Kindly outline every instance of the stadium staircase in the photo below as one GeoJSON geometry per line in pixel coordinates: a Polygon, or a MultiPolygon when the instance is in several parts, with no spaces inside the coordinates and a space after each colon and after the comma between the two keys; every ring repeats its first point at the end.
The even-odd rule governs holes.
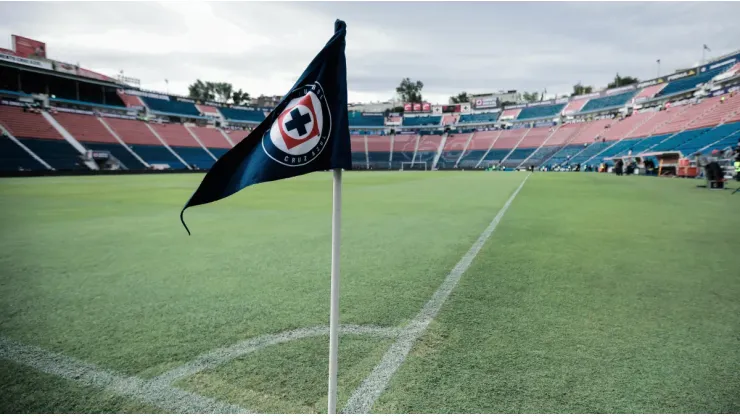
{"type": "Polygon", "coordinates": [[[137,160],[140,164],[146,168],[151,166],[142,158],[129,146],[124,142],[121,138],[110,126],[103,117],[97,117],[97,119],[109,133],[113,137],[137,160]]]}
{"type": "Polygon", "coordinates": [[[150,124],[146,123],[145,125],[149,130],[169,152],[171,152],[174,157],[188,170],[192,170],[192,167],[179,155],[172,149],[158,133],[150,124]]]}
{"type": "Polygon", "coordinates": [[[563,124],[556,126],[539,146],[522,161],[517,167],[517,169],[522,167],[526,165],[526,162],[530,160],[534,155],[541,151],[541,150],[555,134],[559,130],[562,125],[563,124]]]}
{"type": "Polygon", "coordinates": [[[209,149],[199,138],[190,127],[186,124],[183,125],[185,129],[191,136],[202,148],[215,162],[218,159],[209,149]]]}
{"type": "MultiPolygon", "coordinates": [[[[60,135],[76,150],[79,152],[80,156],[84,157],[87,153],[87,149],[70,134],[64,127],[45,110],[41,110],[41,114],[53,128],[57,130],[60,135]]],[[[97,163],[93,160],[84,159],[83,162],[90,170],[99,170],[97,163]]]]}
{"type": "Polygon", "coordinates": [[[532,130],[531,126],[519,140],[506,155],[502,160],[501,159],[500,165],[507,167],[514,167],[519,164],[515,161],[512,163],[507,163],[507,161],[510,157],[516,150],[517,148],[532,130]]]}
{"type": "Polygon", "coordinates": [[[489,146],[485,153],[482,155],[480,159],[475,166],[475,168],[477,168],[481,165],[493,148],[495,144],[501,136],[505,130],[499,130],[498,133],[492,141],[489,146]]]}
{"type": "Polygon", "coordinates": [[[439,146],[436,153],[432,163],[431,170],[435,170],[437,169],[437,165],[441,156],[446,143],[449,136],[448,132],[443,133],[443,134],[439,144],[439,146]]]}
{"type": "Polygon", "coordinates": [[[460,162],[466,154],[467,150],[470,145],[471,142],[474,135],[474,133],[470,133],[467,139],[463,149],[456,161],[454,165],[454,168],[458,168],[460,162]]]}

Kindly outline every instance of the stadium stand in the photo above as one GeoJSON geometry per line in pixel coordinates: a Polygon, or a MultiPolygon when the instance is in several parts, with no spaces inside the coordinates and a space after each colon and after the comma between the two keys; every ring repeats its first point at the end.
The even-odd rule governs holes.
{"type": "Polygon", "coordinates": [[[453,115],[444,115],[442,121],[442,125],[445,126],[452,125],[456,123],[457,121],[457,116],[453,115]]]}
{"type": "Polygon", "coordinates": [[[226,120],[241,122],[260,123],[265,119],[265,115],[263,111],[253,110],[247,110],[232,108],[224,107],[220,107],[219,110],[226,120]]]}
{"type": "Polygon", "coordinates": [[[574,163],[580,163],[581,158],[575,159],[578,155],[589,147],[595,144],[597,140],[601,140],[601,135],[606,127],[614,120],[611,119],[602,119],[585,123],[578,130],[569,141],[567,145],[554,154],[551,158],[543,163],[553,166],[566,164],[570,165],[574,163]],[[574,158],[576,162],[572,162],[574,158]]]}
{"type": "Polygon", "coordinates": [[[620,107],[622,106],[636,94],[637,90],[630,90],[625,92],[592,99],[587,102],[583,107],[580,112],[583,113],[620,107]]]}
{"type": "Polygon", "coordinates": [[[494,143],[493,146],[484,159],[485,164],[500,164],[503,160],[516,146],[529,131],[531,129],[525,128],[516,129],[503,130],[494,143]]]}
{"type": "Polygon", "coordinates": [[[438,168],[454,168],[457,161],[463,153],[467,144],[471,134],[461,133],[463,134],[449,134],[444,146],[442,153],[438,162],[438,168]]]}
{"type": "Polygon", "coordinates": [[[413,160],[414,164],[418,162],[427,162],[427,170],[432,168],[431,164],[438,151],[442,138],[440,135],[425,135],[420,138],[416,154],[416,158],[413,160]]]}
{"type": "Polygon", "coordinates": [[[580,123],[569,123],[556,127],[556,129],[543,145],[529,156],[526,164],[531,164],[538,166],[544,161],[548,159],[562,148],[567,143],[571,140],[583,125],[580,123]]]}
{"type": "Polygon", "coordinates": [[[397,134],[394,138],[392,153],[392,169],[401,169],[403,162],[412,162],[416,148],[419,135],[411,134],[397,134]]]}
{"type": "Polygon", "coordinates": [[[60,112],[53,116],[59,123],[87,149],[99,151],[106,151],[121,162],[128,169],[143,169],[146,167],[124,147],[104,126],[97,118],[89,115],[60,112]]]}
{"type": "Polygon", "coordinates": [[[726,64],[714,69],[700,73],[677,80],[671,82],[656,95],[659,96],[666,96],[692,90],[698,86],[707,82],[717,75],[729,69],[733,64],[726,64]]]}
{"type": "Polygon", "coordinates": [[[388,136],[368,135],[370,136],[366,136],[367,144],[368,159],[370,166],[376,169],[387,169],[391,166],[389,165],[391,148],[390,145],[390,137],[388,136]]]}
{"type": "Polygon", "coordinates": [[[497,121],[499,116],[499,112],[487,113],[483,113],[465,114],[461,115],[459,121],[458,119],[458,124],[463,124],[486,123],[492,123],[497,121]]]}
{"type": "Polygon", "coordinates": [[[525,160],[537,150],[554,131],[554,127],[539,127],[530,129],[514,150],[504,162],[504,166],[511,167],[517,167],[525,160]]]}
{"type": "Polygon", "coordinates": [[[634,98],[634,102],[638,102],[646,100],[652,98],[659,93],[662,89],[666,87],[667,83],[663,83],[654,85],[643,88],[634,98]]]}
{"type": "Polygon", "coordinates": [[[40,163],[21,147],[10,139],[1,133],[0,134],[0,171],[17,171],[40,170],[46,170],[47,168],[40,163]]]}
{"type": "Polygon", "coordinates": [[[563,115],[568,115],[580,112],[584,106],[589,100],[589,98],[583,98],[579,99],[576,99],[568,102],[563,110],[563,115]]]}
{"type": "Polygon", "coordinates": [[[436,126],[440,125],[441,120],[442,116],[416,116],[412,117],[403,117],[403,126],[436,126]]]}
{"type": "Polygon", "coordinates": [[[145,107],[145,103],[137,96],[131,95],[126,94],[118,89],[117,94],[126,107],[136,108],[139,107],[145,107]]]}
{"type": "Polygon", "coordinates": [[[702,142],[692,143],[685,147],[680,149],[685,155],[694,153],[699,150],[703,153],[710,153],[714,150],[724,150],[729,147],[735,147],[740,139],[740,122],[734,122],[719,126],[703,136],[702,142]],[[710,143],[693,151],[693,147],[703,144],[704,143],[710,143]]]}
{"type": "Polygon", "coordinates": [[[0,123],[17,139],[43,160],[57,170],[88,170],[82,162],[80,152],[63,139],[59,132],[46,121],[41,114],[33,112],[26,112],[19,107],[1,105],[0,110],[0,123]]]}
{"type": "Polygon", "coordinates": [[[184,116],[193,117],[200,117],[200,113],[193,103],[175,101],[159,99],[148,97],[141,97],[150,110],[166,115],[184,116]]]}
{"type": "Polygon", "coordinates": [[[672,107],[664,110],[655,111],[653,116],[651,117],[633,131],[627,138],[643,138],[651,135],[659,127],[676,116],[680,112],[684,109],[680,107],[672,107]]]}
{"type": "Polygon", "coordinates": [[[567,104],[557,104],[553,105],[544,105],[527,107],[522,109],[517,118],[517,120],[537,119],[544,118],[552,118],[557,116],[565,106],[567,104]]]}
{"type": "Polygon", "coordinates": [[[720,104],[715,106],[710,112],[702,117],[698,118],[689,125],[692,127],[704,127],[717,125],[721,122],[730,120],[734,114],[740,111],[740,94],[731,95],[727,94],[725,96],[725,102],[721,102],[721,97],[716,97],[720,104]]]}
{"type": "Polygon", "coordinates": [[[650,149],[651,152],[655,152],[677,150],[682,145],[687,144],[701,136],[711,129],[707,127],[705,128],[701,128],[690,130],[685,130],[668,137],[668,138],[650,149]]]}
{"type": "Polygon", "coordinates": [[[462,158],[458,166],[462,168],[475,168],[489,150],[495,141],[503,132],[503,130],[492,131],[483,131],[474,133],[465,155],[462,158]]]}
{"type": "Polygon", "coordinates": [[[683,111],[678,112],[675,116],[660,126],[658,126],[653,134],[660,134],[672,132],[679,132],[685,129],[696,119],[710,110],[714,105],[719,103],[719,97],[712,97],[714,98],[709,98],[697,104],[689,104],[685,105],[683,111]]]}
{"type": "Polygon", "coordinates": [[[154,165],[168,165],[173,168],[178,169],[184,169],[185,167],[152,133],[145,122],[123,119],[106,117],[104,120],[129,147],[148,163],[154,165]]]}
{"type": "Polygon", "coordinates": [[[522,109],[520,108],[516,108],[518,109],[510,109],[504,110],[499,118],[501,120],[512,120],[517,118],[520,113],[522,109]]]}
{"type": "Polygon", "coordinates": [[[226,140],[219,130],[215,128],[203,127],[193,125],[187,127],[200,141],[213,155],[219,158],[232,147],[226,140]]]}
{"type": "Polygon", "coordinates": [[[380,127],[384,126],[384,117],[381,115],[374,116],[369,115],[365,115],[361,112],[355,111],[348,112],[349,124],[350,126],[369,127],[380,127]]]}
{"type": "Polygon", "coordinates": [[[366,167],[367,163],[367,157],[365,143],[365,136],[360,136],[354,135],[350,137],[352,161],[353,166],[356,166],[362,168],[366,167]]]}
{"type": "Polygon", "coordinates": [[[207,169],[211,167],[215,161],[188,132],[182,124],[173,123],[171,124],[150,124],[159,136],[166,143],[182,158],[190,165],[202,169],[207,169]]]}
{"type": "Polygon", "coordinates": [[[656,114],[655,112],[644,112],[642,113],[635,113],[621,120],[613,120],[604,130],[600,135],[607,141],[620,140],[628,136],[631,132],[644,123],[656,114]]]}
{"type": "Polygon", "coordinates": [[[212,114],[219,114],[219,110],[215,107],[201,104],[196,104],[196,107],[200,113],[205,114],[209,113],[212,114]]]}

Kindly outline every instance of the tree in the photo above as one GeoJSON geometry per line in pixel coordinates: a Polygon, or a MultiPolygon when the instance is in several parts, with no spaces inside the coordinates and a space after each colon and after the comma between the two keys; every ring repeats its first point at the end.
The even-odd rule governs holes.
{"type": "Polygon", "coordinates": [[[608,84],[607,88],[612,89],[610,88],[615,88],[634,84],[639,83],[639,79],[635,77],[625,76],[627,77],[622,77],[617,73],[614,79],[614,81],[608,84]]]}
{"type": "Polygon", "coordinates": [[[467,93],[467,92],[464,91],[455,96],[450,97],[450,100],[449,100],[451,104],[456,104],[469,103],[470,99],[467,93]]]}
{"type": "Polygon", "coordinates": [[[573,86],[573,92],[570,96],[575,96],[580,95],[589,94],[593,92],[593,87],[591,86],[585,86],[583,85],[579,82],[573,86]]]}
{"type": "Polygon", "coordinates": [[[537,92],[533,92],[531,93],[527,92],[523,92],[522,95],[522,99],[528,103],[540,101],[541,97],[541,95],[537,92]]]}
{"type": "Polygon", "coordinates": [[[249,93],[243,92],[240,88],[238,91],[234,91],[232,94],[232,100],[234,105],[239,105],[242,103],[248,103],[251,99],[249,93]]]}
{"type": "Polygon", "coordinates": [[[222,102],[227,102],[232,96],[233,86],[229,83],[219,82],[214,84],[214,92],[218,100],[222,102]]]}
{"type": "Polygon", "coordinates": [[[400,85],[396,88],[396,92],[397,92],[403,102],[414,103],[422,103],[422,96],[421,92],[424,86],[423,82],[419,81],[412,82],[410,78],[406,78],[401,81],[400,85]]]}
{"type": "Polygon", "coordinates": [[[209,82],[204,82],[199,79],[197,79],[193,84],[189,85],[189,97],[198,100],[202,101],[213,100],[215,99],[215,94],[213,90],[213,83],[209,82]]]}

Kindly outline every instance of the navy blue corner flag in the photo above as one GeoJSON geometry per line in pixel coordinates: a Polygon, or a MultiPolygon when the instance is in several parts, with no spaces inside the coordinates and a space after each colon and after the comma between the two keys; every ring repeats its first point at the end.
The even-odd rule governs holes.
{"type": "Polygon", "coordinates": [[[336,20],[334,35],[308,66],[295,84],[273,111],[247,137],[226,153],[214,164],[181,212],[180,219],[190,235],[182,215],[187,208],[212,202],[225,198],[250,185],[293,177],[313,172],[338,168],[351,170],[351,155],[347,108],[347,90],[345,48],[346,25],[342,20],[336,20]]]}

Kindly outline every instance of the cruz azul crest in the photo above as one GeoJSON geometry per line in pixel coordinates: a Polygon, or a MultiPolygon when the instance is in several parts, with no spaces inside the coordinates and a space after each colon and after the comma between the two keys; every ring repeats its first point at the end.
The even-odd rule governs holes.
{"type": "Polygon", "coordinates": [[[285,166],[294,167],[306,165],[319,156],[326,146],[331,132],[331,116],[325,94],[320,83],[316,82],[309,85],[305,85],[292,91],[287,98],[289,100],[287,105],[263,136],[262,141],[263,148],[267,155],[275,161],[285,166]]]}

